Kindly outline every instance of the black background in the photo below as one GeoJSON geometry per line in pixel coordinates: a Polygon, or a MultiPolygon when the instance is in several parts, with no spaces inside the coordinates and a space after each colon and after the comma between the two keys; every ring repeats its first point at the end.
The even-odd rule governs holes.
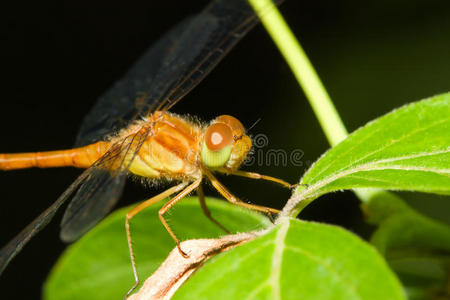
{"type": "MultiPolygon", "coordinates": [[[[0,54],[2,79],[0,83],[0,149],[1,153],[71,148],[83,117],[101,93],[120,77],[148,46],[172,26],[188,15],[198,11],[209,1],[107,1],[21,2],[2,9],[0,54]]],[[[350,132],[369,121],[405,103],[448,91],[450,86],[450,20],[448,16],[450,2],[421,0],[379,1],[303,1],[287,0],[280,8],[311,59],[350,132]]],[[[247,169],[283,178],[291,182],[297,182],[307,166],[319,157],[329,146],[304,96],[286,65],[262,27],[258,25],[202,83],[174,108],[174,112],[194,114],[206,121],[220,114],[230,114],[237,117],[248,127],[260,118],[260,122],[250,131],[253,135],[264,133],[269,139],[268,149],[283,149],[286,153],[300,148],[304,153],[303,166],[252,166],[247,169]]],[[[0,173],[0,243],[4,244],[58,197],[81,171],[74,169],[34,169],[0,173]]],[[[36,299],[40,297],[41,287],[50,269],[65,246],[58,237],[60,215],[27,246],[9,266],[0,279],[1,298],[11,295],[16,299],[36,299]]],[[[301,218],[339,224],[366,237],[371,228],[363,223],[358,201],[349,191],[321,197],[301,213],[301,218]]],[[[271,184],[227,177],[222,181],[242,198],[251,202],[281,208],[290,192],[271,184]]],[[[444,220],[448,217],[448,199],[439,196],[404,194],[410,203],[425,213],[444,220]]],[[[119,205],[126,205],[156,194],[130,182],[119,205]]],[[[208,195],[217,195],[214,191],[208,190],[208,195]]]]}

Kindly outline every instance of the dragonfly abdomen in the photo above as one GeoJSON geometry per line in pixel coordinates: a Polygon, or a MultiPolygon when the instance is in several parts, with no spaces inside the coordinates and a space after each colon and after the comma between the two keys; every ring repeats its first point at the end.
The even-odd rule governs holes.
{"type": "Polygon", "coordinates": [[[103,155],[109,147],[109,143],[105,142],[98,142],[93,144],[78,148],[63,150],[40,152],[19,153],[7,154],[0,154],[0,170],[8,170],[21,169],[35,167],[41,168],[60,167],[64,167],[71,166],[81,168],[87,168],[92,165],[95,161],[103,155]]]}

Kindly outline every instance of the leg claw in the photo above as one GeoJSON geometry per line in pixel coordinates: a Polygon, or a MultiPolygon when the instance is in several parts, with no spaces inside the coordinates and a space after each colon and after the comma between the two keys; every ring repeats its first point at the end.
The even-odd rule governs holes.
{"type": "Polygon", "coordinates": [[[183,256],[185,258],[189,258],[189,255],[187,254],[181,249],[180,244],[181,243],[177,243],[177,248],[181,256],[183,256]]]}

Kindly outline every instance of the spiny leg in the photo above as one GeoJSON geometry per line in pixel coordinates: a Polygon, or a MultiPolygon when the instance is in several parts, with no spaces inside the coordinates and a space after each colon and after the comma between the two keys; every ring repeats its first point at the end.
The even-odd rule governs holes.
{"type": "Polygon", "coordinates": [[[287,182],[281,179],[274,177],[253,172],[244,171],[240,170],[226,170],[227,175],[228,174],[233,175],[250,178],[253,179],[260,179],[274,182],[291,189],[296,187],[299,185],[297,184],[290,184],[287,182]]]}
{"type": "Polygon", "coordinates": [[[217,190],[221,194],[230,202],[239,206],[265,213],[266,214],[271,218],[273,216],[270,214],[277,214],[281,211],[268,207],[261,206],[247,203],[244,202],[235,196],[222,185],[214,176],[210,171],[206,169],[202,169],[203,173],[208,177],[212,184],[217,190]]]}
{"type": "Polygon", "coordinates": [[[136,266],[135,261],[135,257],[133,249],[132,242],[130,227],[130,220],[140,212],[144,209],[162,200],[183,189],[188,183],[181,183],[181,184],[174,186],[163,192],[143,202],[132,209],[128,212],[126,216],[126,220],[125,224],[128,243],[129,252],[135,279],[135,284],[127,293],[124,298],[125,300],[139,284],[139,280],[136,266]]]}
{"type": "Polygon", "coordinates": [[[173,232],[165,219],[163,215],[174,205],[180,200],[189,194],[199,186],[202,180],[202,178],[200,178],[195,181],[178,194],[163,206],[159,211],[159,217],[162,223],[166,229],[172,237],[176,243],[178,250],[183,257],[188,258],[189,256],[184,252],[181,249],[179,240],[173,232]]]}
{"type": "Polygon", "coordinates": [[[227,233],[232,233],[227,229],[215,219],[212,217],[211,213],[206,204],[204,195],[201,183],[197,188],[197,195],[199,199],[202,210],[205,215],[209,220],[215,224],[220,228],[227,233]]]}

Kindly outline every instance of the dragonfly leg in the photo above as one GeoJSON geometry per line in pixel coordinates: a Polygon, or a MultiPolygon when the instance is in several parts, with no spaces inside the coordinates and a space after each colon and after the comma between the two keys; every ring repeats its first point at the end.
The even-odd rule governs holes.
{"type": "Polygon", "coordinates": [[[197,195],[199,199],[202,210],[205,215],[211,222],[215,224],[224,231],[229,234],[231,233],[230,231],[221,224],[215,219],[212,217],[211,213],[206,204],[204,195],[203,190],[201,185],[200,184],[197,188],[197,195]]]}
{"type": "Polygon", "coordinates": [[[271,218],[272,218],[272,214],[278,214],[280,211],[276,209],[271,208],[252,204],[246,203],[241,200],[232,194],[226,187],[221,184],[209,170],[203,168],[203,172],[208,178],[219,193],[223,196],[230,202],[239,206],[258,211],[266,214],[271,218]]]}
{"type": "Polygon", "coordinates": [[[179,252],[184,258],[188,258],[189,256],[183,251],[182,250],[180,246],[180,242],[168,224],[164,217],[164,214],[174,205],[180,200],[189,194],[199,186],[203,178],[199,178],[187,187],[168,202],[159,210],[159,217],[162,223],[168,232],[174,240],[176,243],[179,252]]]}
{"type": "Polygon", "coordinates": [[[232,170],[227,170],[227,174],[233,175],[250,178],[253,179],[260,179],[274,182],[279,184],[285,187],[290,189],[294,188],[298,186],[298,184],[290,184],[287,182],[281,179],[274,177],[253,172],[244,171],[240,170],[236,170],[230,171],[232,170]]]}
{"type": "Polygon", "coordinates": [[[178,192],[184,188],[188,184],[184,183],[175,186],[143,202],[132,209],[127,213],[125,222],[126,232],[130,257],[135,280],[135,283],[131,289],[127,293],[124,298],[125,300],[139,284],[139,280],[135,261],[135,257],[132,244],[132,240],[130,228],[130,220],[140,212],[144,209],[172,195],[173,194],[178,192]]]}

